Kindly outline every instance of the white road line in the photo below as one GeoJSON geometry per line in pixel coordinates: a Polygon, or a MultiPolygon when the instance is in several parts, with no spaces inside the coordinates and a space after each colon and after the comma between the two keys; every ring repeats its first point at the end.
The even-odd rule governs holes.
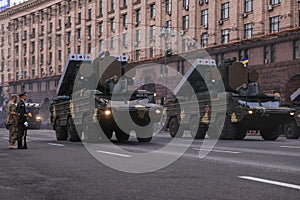
{"type": "Polygon", "coordinates": [[[127,157],[125,158],[133,157],[129,155],[116,153],[104,151],[98,151],[96,152],[105,154],[118,156],[123,157],[127,157]]]}
{"type": "Polygon", "coordinates": [[[211,149],[213,150],[205,149],[193,148],[194,150],[203,151],[208,151],[221,153],[225,153],[238,154],[243,152],[231,151],[221,150],[217,150],[211,149]]]}
{"type": "Polygon", "coordinates": [[[282,148],[287,148],[296,149],[300,149],[300,147],[298,146],[279,146],[282,148]]]}
{"type": "Polygon", "coordinates": [[[63,144],[53,143],[48,143],[48,145],[55,146],[63,147],[64,145],[63,144]]]}
{"type": "Polygon", "coordinates": [[[246,176],[239,176],[239,178],[244,179],[260,182],[265,183],[281,186],[295,189],[300,190],[300,186],[298,185],[286,183],[275,181],[264,179],[254,177],[246,176]]]}
{"type": "Polygon", "coordinates": [[[7,137],[1,137],[4,139],[9,140],[9,138],[7,137]]]}

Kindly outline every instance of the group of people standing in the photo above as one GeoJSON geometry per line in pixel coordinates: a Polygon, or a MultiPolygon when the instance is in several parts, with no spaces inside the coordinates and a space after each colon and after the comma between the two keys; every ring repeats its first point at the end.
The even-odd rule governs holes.
{"type": "Polygon", "coordinates": [[[27,118],[30,113],[27,114],[25,101],[27,100],[27,93],[25,92],[20,93],[22,94],[17,95],[12,93],[10,102],[8,104],[7,114],[6,121],[6,125],[9,130],[9,149],[27,149],[27,147],[26,138],[25,139],[23,145],[23,138],[26,136],[27,132],[28,123],[27,118]],[[17,105],[17,101],[18,97],[19,96],[20,99],[17,105]],[[15,146],[16,140],[17,142],[17,146],[15,146]]]}

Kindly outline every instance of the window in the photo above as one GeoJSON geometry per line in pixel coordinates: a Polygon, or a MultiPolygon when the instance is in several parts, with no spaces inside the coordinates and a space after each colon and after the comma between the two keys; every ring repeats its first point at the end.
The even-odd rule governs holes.
{"type": "Polygon", "coordinates": [[[127,28],[128,21],[128,17],[127,14],[128,13],[122,15],[122,23],[124,28],[127,28]]]}
{"type": "Polygon", "coordinates": [[[62,26],[62,20],[60,18],[58,21],[58,28],[59,30],[62,26]]]}
{"type": "Polygon", "coordinates": [[[34,53],[35,49],[35,42],[33,42],[35,41],[31,42],[31,53],[34,53]]]}
{"type": "Polygon", "coordinates": [[[89,55],[91,52],[92,47],[91,43],[88,43],[88,46],[87,49],[89,55]]]}
{"type": "Polygon", "coordinates": [[[276,5],[281,3],[281,0],[270,0],[270,4],[272,5],[276,5]]]}
{"type": "Polygon", "coordinates": [[[99,31],[100,37],[103,32],[103,22],[99,22],[99,31]]]}
{"type": "Polygon", "coordinates": [[[139,50],[135,50],[135,60],[140,60],[140,50],[138,49],[139,50]]]}
{"type": "Polygon", "coordinates": [[[224,19],[228,19],[229,17],[229,2],[222,4],[221,7],[221,18],[224,19]]]}
{"type": "Polygon", "coordinates": [[[244,11],[245,13],[250,12],[254,11],[253,10],[253,0],[244,0],[245,10],[244,11]]]}
{"type": "Polygon", "coordinates": [[[172,22],[173,21],[170,20],[166,21],[166,28],[168,33],[171,33],[172,23],[172,22]]]}
{"type": "Polygon", "coordinates": [[[115,30],[115,25],[114,18],[111,18],[110,21],[110,27],[112,32],[116,31],[115,30]]]}
{"type": "Polygon", "coordinates": [[[27,45],[25,44],[23,44],[23,48],[24,56],[27,52],[27,45]]]}
{"type": "Polygon", "coordinates": [[[47,91],[50,90],[50,81],[46,81],[45,83],[46,85],[46,89],[47,91]]]}
{"type": "Polygon", "coordinates": [[[276,58],[276,44],[272,44],[270,47],[271,49],[271,55],[270,53],[271,59],[271,63],[275,62],[276,58]]]}
{"type": "Polygon", "coordinates": [[[251,38],[253,34],[253,24],[252,23],[248,23],[244,25],[244,29],[245,33],[244,31],[244,36],[247,40],[247,38],[251,38]]]}
{"type": "Polygon", "coordinates": [[[58,60],[61,61],[62,61],[62,51],[60,50],[58,50],[58,60]]]}
{"type": "Polygon", "coordinates": [[[92,18],[92,9],[89,9],[88,12],[88,20],[91,20],[92,18]]]}
{"type": "Polygon", "coordinates": [[[71,32],[67,32],[67,43],[69,44],[71,41],[71,32]]]}
{"type": "Polygon", "coordinates": [[[154,58],[155,56],[155,47],[151,46],[150,49],[150,58],[154,58]]]}
{"type": "MultiPolygon", "coordinates": [[[[39,83],[41,82],[37,83],[37,90],[40,91],[41,91],[41,83],[39,83]]],[[[44,72],[43,67],[41,70],[41,74],[45,73],[44,72]]]]}
{"type": "Polygon", "coordinates": [[[27,65],[27,58],[25,57],[23,61],[23,66],[26,67],[27,65]]]}
{"type": "Polygon", "coordinates": [[[128,43],[128,38],[127,33],[124,33],[122,36],[122,41],[123,47],[127,47],[128,43]]]}
{"type": "Polygon", "coordinates": [[[44,34],[44,25],[42,25],[41,28],[41,34],[44,34]]]}
{"type": "MultiPolygon", "coordinates": [[[[32,74],[32,78],[35,78],[36,74],[35,73],[35,69],[33,69],[31,73],[32,74]]],[[[29,87],[30,87],[30,86],[29,85],[29,87]]]]}
{"type": "Polygon", "coordinates": [[[267,60],[269,57],[269,50],[267,46],[264,46],[263,52],[264,54],[264,60],[267,60]]]}
{"type": "Polygon", "coordinates": [[[31,62],[32,66],[35,66],[35,56],[32,56],[31,58],[31,62]]]}
{"type": "Polygon", "coordinates": [[[45,55],[41,54],[40,59],[40,64],[43,64],[44,62],[44,56],[45,55]]]}
{"type": "Polygon", "coordinates": [[[188,51],[188,39],[183,39],[182,42],[182,50],[183,52],[188,51]]]}
{"type": "Polygon", "coordinates": [[[111,0],[111,11],[115,11],[115,0],[111,0]]]}
{"type": "Polygon", "coordinates": [[[293,41],[293,59],[299,59],[299,42],[297,41],[293,41]]]}
{"type": "Polygon", "coordinates": [[[208,43],[208,33],[203,33],[201,36],[201,47],[207,47],[208,43]]]}
{"type": "Polygon", "coordinates": [[[115,41],[114,37],[111,37],[110,44],[111,49],[114,49],[115,47],[115,41]]]}
{"type": "Polygon", "coordinates": [[[103,16],[103,0],[100,0],[99,5],[99,15],[102,16],[103,16]]]}
{"type": "Polygon", "coordinates": [[[229,29],[225,29],[221,31],[221,42],[222,44],[227,43],[229,42],[230,36],[230,30],[229,29]]]}
{"type": "Polygon", "coordinates": [[[91,26],[88,26],[87,29],[87,33],[89,38],[87,39],[91,39],[92,34],[92,30],[91,26]]]}
{"type": "Polygon", "coordinates": [[[52,21],[49,25],[49,32],[52,33],[53,29],[53,25],[52,21]]]}
{"type": "Polygon", "coordinates": [[[276,17],[271,17],[270,20],[270,33],[278,32],[280,28],[280,16],[274,16],[276,17]]]}
{"type": "Polygon", "coordinates": [[[52,56],[53,58],[52,53],[51,51],[49,54],[48,60],[49,58],[48,63],[51,64],[52,62],[52,56]]]}
{"type": "Polygon", "coordinates": [[[182,21],[183,21],[182,28],[183,30],[187,30],[189,27],[189,16],[187,15],[188,16],[183,16],[182,21]]]}
{"type": "Polygon", "coordinates": [[[80,54],[81,50],[81,46],[79,44],[77,47],[77,54],[80,54]]]}
{"type": "Polygon", "coordinates": [[[172,12],[172,0],[166,0],[166,13],[170,15],[172,12]]]}
{"type": "Polygon", "coordinates": [[[188,8],[189,6],[189,0],[183,0],[183,6],[184,8],[188,8]]]}
{"type": "Polygon", "coordinates": [[[141,10],[139,9],[135,11],[136,19],[136,23],[139,23],[141,20],[141,10]]]}
{"type": "Polygon", "coordinates": [[[103,40],[100,40],[99,43],[99,51],[103,51],[104,47],[104,43],[103,40]]]}
{"type": "Polygon", "coordinates": [[[201,25],[208,25],[208,9],[204,10],[202,10],[201,13],[201,25]]]}
{"type": "Polygon", "coordinates": [[[150,41],[155,40],[155,26],[150,26],[150,41]]]}
{"type": "Polygon", "coordinates": [[[77,21],[78,19],[77,23],[80,24],[81,24],[81,13],[78,13],[78,16],[77,21]]]}
{"type": "Polygon", "coordinates": [[[136,30],[136,42],[140,42],[141,40],[141,30],[136,30]]]}
{"type": "Polygon", "coordinates": [[[123,7],[127,7],[128,3],[127,0],[123,0],[123,7]]]}
{"type": "Polygon", "coordinates": [[[153,5],[150,5],[150,17],[151,19],[155,19],[156,11],[156,9],[155,4],[151,4],[153,5]]]}

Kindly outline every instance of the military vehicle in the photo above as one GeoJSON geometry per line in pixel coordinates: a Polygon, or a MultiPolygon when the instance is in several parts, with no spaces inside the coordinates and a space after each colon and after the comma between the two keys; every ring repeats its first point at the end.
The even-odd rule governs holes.
{"type": "Polygon", "coordinates": [[[122,78],[119,85],[116,85],[113,95],[106,83],[109,78],[115,75],[120,76],[124,71],[124,65],[129,59],[123,56],[108,56],[92,60],[90,55],[75,55],[71,54],[63,72],[57,88],[57,97],[50,106],[51,117],[51,123],[56,133],[57,140],[62,140],[94,142],[103,141],[111,139],[114,132],[118,141],[123,142],[128,140],[130,136],[130,132],[134,130],[138,141],[141,142],[150,142],[153,135],[153,129],[152,124],[160,121],[162,110],[161,106],[148,102],[150,102],[154,94],[143,90],[128,91],[128,86],[130,82],[130,78],[122,78]],[[103,70],[104,66],[108,66],[107,70],[103,70]],[[119,90],[119,93],[115,93],[115,90],[119,90]]]}
{"type": "Polygon", "coordinates": [[[28,125],[29,123],[28,129],[40,129],[42,122],[42,115],[41,117],[40,112],[41,104],[39,103],[26,103],[27,112],[32,114],[28,117],[28,125]]]}
{"type": "Polygon", "coordinates": [[[298,139],[300,136],[300,88],[297,90],[290,96],[292,104],[290,107],[295,109],[296,111],[293,121],[285,125],[284,129],[284,133],[287,138],[290,139],[298,139]]]}
{"type": "Polygon", "coordinates": [[[204,138],[207,133],[210,138],[231,139],[237,139],[241,140],[245,137],[248,130],[260,130],[261,137],[265,140],[276,140],[282,130],[279,128],[292,121],[295,110],[284,107],[280,107],[280,99],[276,96],[269,94],[264,94],[259,92],[259,88],[257,83],[258,75],[256,71],[249,71],[242,63],[238,62],[234,59],[227,60],[218,68],[213,60],[205,60],[197,59],[192,65],[184,77],[179,83],[174,93],[175,99],[166,104],[164,113],[166,119],[166,123],[165,127],[169,128],[171,137],[178,137],[182,136],[184,130],[189,130],[193,138],[204,138]],[[185,83],[193,86],[196,97],[187,98],[191,95],[186,92],[185,83]],[[198,101],[200,113],[188,105],[193,105],[194,101],[198,101]],[[241,94],[239,86],[244,84],[245,82],[248,86],[245,92],[241,94]],[[215,112],[211,112],[211,105],[213,101],[215,108],[215,112]],[[223,82],[225,91],[219,87],[223,82]],[[221,77],[216,76],[216,72],[220,72],[221,77]],[[225,113],[225,123],[221,113],[225,113]],[[205,77],[200,76],[199,71],[203,73],[205,77]],[[209,125],[213,128],[207,132],[209,125]],[[185,103],[182,99],[188,99],[185,103]],[[178,99],[181,100],[179,105],[178,99]]]}

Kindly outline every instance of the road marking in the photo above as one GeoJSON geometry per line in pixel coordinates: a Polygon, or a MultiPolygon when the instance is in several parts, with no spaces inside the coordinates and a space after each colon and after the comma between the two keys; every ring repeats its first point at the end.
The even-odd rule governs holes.
{"type": "Polygon", "coordinates": [[[53,143],[48,143],[49,145],[63,147],[64,145],[63,144],[53,143]]]}
{"type": "Polygon", "coordinates": [[[208,151],[221,153],[225,153],[238,154],[243,152],[231,151],[221,150],[217,150],[211,149],[213,150],[206,149],[192,148],[195,150],[204,151],[208,151]]]}
{"type": "Polygon", "coordinates": [[[133,157],[129,155],[116,153],[104,151],[98,151],[96,152],[105,154],[118,156],[123,157],[128,157],[126,158],[133,157]]]}
{"type": "Polygon", "coordinates": [[[296,149],[300,149],[300,147],[298,146],[279,146],[282,148],[287,148],[296,149]]]}
{"type": "Polygon", "coordinates": [[[244,179],[260,182],[265,183],[281,186],[295,189],[300,190],[300,186],[298,185],[286,183],[275,181],[264,179],[254,177],[246,176],[239,176],[239,178],[244,179]]]}
{"type": "Polygon", "coordinates": [[[9,140],[9,138],[7,137],[1,137],[4,139],[9,140]]]}

